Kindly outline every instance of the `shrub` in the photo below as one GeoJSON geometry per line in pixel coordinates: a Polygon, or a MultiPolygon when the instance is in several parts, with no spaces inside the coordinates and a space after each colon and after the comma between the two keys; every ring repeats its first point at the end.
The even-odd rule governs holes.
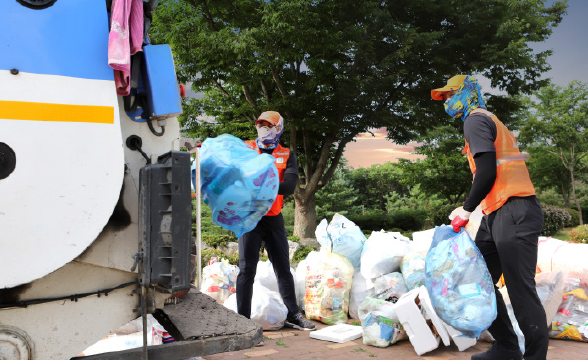
{"type": "Polygon", "coordinates": [[[233,234],[211,234],[205,233],[207,234],[202,234],[202,241],[211,247],[216,248],[220,246],[226,246],[227,242],[236,242],[237,240],[236,236],[233,234]]]}
{"type": "Polygon", "coordinates": [[[553,235],[565,227],[566,223],[571,222],[571,216],[566,209],[548,205],[542,205],[544,216],[544,223],[543,228],[541,232],[542,235],[549,236],[553,235]]]}
{"type": "Polygon", "coordinates": [[[228,260],[230,264],[239,266],[239,258],[238,254],[232,255],[233,256],[228,256],[221,251],[222,250],[212,249],[207,249],[202,251],[202,262],[201,264],[203,269],[206,266],[212,257],[218,257],[222,259],[224,259],[223,258],[228,260]]]}
{"type": "Polygon", "coordinates": [[[577,210],[573,209],[566,209],[568,213],[569,213],[571,217],[569,222],[566,222],[565,227],[575,227],[579,225],[580,224],[579,219],[579,213],[577,210]]]}
{"type": "Polygon", "coordinates": [[[569,233],[570,239],[571,242],[577,243],[588,244],[588,225],[582,225],[576,227],[569,233]]]}
{"type": "Polygon", "coordinates": [[[389,215],[392,223],[392,227],[401,229],[407,231],[409,230],[414,231],[418,231],[422,229],[425,224],[428,214],[428,210],[421,210],[405,209],[403,210],[398,210],[389,215]]]}
{"type": "Polygon", "coordinates": [[[433,212],[431,217],[432,221],[432,226],[446,225],[450,224],[449,216],[453,210],[457,207],[459,207],[454,204],[449,204],[445,205],[442,205],[436,208],[433,212]]]}
{"type": "Polygon", "coordinates": [[[298,236],[294,235],[289,235],[291,236],[287,236],[287,239],[290,241],[294,242],[299,243],[300,240],[298,236]]]}
{"type": "Polygon", "coordinates": [[[346,217],[360,227],[361,230],[365,232],[371,233],[371,231],[379,231],[383,229],[388,229],[393,228],[392,224],[388,215],[385,211],[379,210],[369,210],[362,214],[356,214],[352,215],[350,214],[346,217]]]}
{"type": "Polygon", "coordinates": [[[313,247],[300,246],[296,251],[294,254],[291,262],[294,263],[298,263],[306,258],[309,253],[317,250],[313,247]]]}

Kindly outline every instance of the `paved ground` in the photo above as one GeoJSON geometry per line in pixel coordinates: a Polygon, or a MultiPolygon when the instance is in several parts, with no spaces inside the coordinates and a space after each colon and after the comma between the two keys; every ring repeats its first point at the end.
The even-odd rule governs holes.
{"type": "MultiPolygon", "coordinates": [[[[491,345],[487,342],[479,342],[473,347],[463,352],[459,352],[453,344],[447,348],[441,343],[439,348],[422,356],[416,355],[410,341],[402,341],[386,348],[380,348],[364,345],[361,338],[347,343],[341,344],[311,339],[308,332],[287,329],[280,331],[264,331],[264,345],[250,349],[207,356],[202,357],[206,360],[216,360],[225,359],[236,360],[257,358],[264,359],[272,359],[319,360],[323,359],[338,360],[380,359],[423,360],[469,360],[472,354],[486,350],[491,345]]],[[[574,341],[558,340],[551,339],[547,360],[588,360],[588,344],[574,341]]],[[[326,327],[323,323],[315,322],[319,328],[326,327]]]]}

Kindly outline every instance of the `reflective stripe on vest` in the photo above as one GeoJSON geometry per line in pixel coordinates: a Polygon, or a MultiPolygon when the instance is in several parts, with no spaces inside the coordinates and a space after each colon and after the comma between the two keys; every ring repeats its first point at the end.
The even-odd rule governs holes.
{"type": "MultiPolygon", "coordinates": [[[[497,130],[497,135],[494,143],[496,150],[496,158],[497,174],[495,183],[488,195],[482,200],[481,204],[483,213],[487,215],[497,210],[511,197],[522,197],[535,195],[535,190],[532,184],[525,162],[528,155],[519,151],[517,142],[515,137],[495,115],[484,109],[478,108],[471,112],[471,114],[480,113],[489,116],[495,123],[497,130]]],[[[470,168],[475,178],[476,168],[473,156],[470,150],[469,145],[466,140],[463,152],[466,153],[470,168]]]]}
{"type": "MultiPolygon", "coordinates": [[[[278,144],[272,153],[272,157],[276,158],[275,164],[277,168],[280,182],[284,181],[283,180],[283,175],[285,170],[287,166],[287,162],[290,155],[290,150],[287,148],[285,148],[278,144]]],[[[272,206],[268,212],[265,216],[274,216],[279,215],[283,206],[283,195],[278,195],[272,206]]],[[[261,151],[256,144],[255,140],[244,141],[248,147],[256,151],[261,155],[261,151]]]]}

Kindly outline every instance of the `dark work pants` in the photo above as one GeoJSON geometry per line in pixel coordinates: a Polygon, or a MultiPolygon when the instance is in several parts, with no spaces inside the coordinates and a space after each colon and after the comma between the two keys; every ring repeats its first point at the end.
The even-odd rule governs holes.
{"type": "MultiPolygon", "coordinates": [[[[486,262],[492,277],[493,283],[497,283],[503,274],[515,316],[520,327],[525,337],[525,359],[540,360],[545,360],[549,341],[545,312],[536,291],[535,274],[537,260],[538,238],[543,225],[543,215],[539,202],[535,196],[511,198],[500,208],[482,219],[475,241],[486,262]]],[[[507,312],[503,298],[495,286],[497,303],[497,317],[488,330],[500,345],[509,349],[518,349],[518,341],[507,312]]]]}
{"type": "Polygon", "coordinates": [[[289,254],[289,248],[286,231],[284,227],[267,230],[258,225],[253,231],[243,234],[238,243],[239,247],[239,271],[236,290],[238,313],[250,319],[254,279],[256,272],[260,249],[262,242],[263,242],[277,278],[279,291],[284,302],[288,310],[288,317],[297,314],[299,310],[296,300],[294,280],[290,271],[289,254]]]}

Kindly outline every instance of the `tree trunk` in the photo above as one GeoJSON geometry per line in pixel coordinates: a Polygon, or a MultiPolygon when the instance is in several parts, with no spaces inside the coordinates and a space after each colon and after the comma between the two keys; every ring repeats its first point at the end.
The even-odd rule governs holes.
{"type": "Polygon", "coordinates": [[[297,188],[294,195],[295,203],[295,211],[294,234],[300,238],[315,238],[316,220],[315,193],[305,195],[304,190],[297,188]]]}
{"type": "Polygon", "coordinates": [[[572,165],[570,168],[570,172],[572,188],[572,193],[575,204],[576,204],[579,216],[579,224],[583,226],[582,211],[582,210],[576,195],[575,188],[574,169],[572,165]]]}

